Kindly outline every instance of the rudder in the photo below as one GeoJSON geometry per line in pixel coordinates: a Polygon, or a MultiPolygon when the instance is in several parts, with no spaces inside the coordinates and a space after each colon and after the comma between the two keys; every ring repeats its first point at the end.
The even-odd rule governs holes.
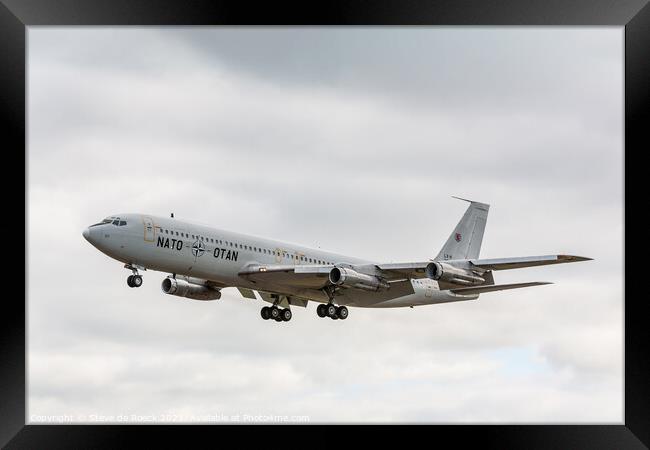
{"type": "Polygon", "coordinates": [[[489,205],[482,203],[464,199],[457,197],[453,197],[458,199],[470,202],[470,204],[463,216],[434,260],[441,260],[474,259],[479,257],[480,250],[486,224],[489,209],[489,205]]]}

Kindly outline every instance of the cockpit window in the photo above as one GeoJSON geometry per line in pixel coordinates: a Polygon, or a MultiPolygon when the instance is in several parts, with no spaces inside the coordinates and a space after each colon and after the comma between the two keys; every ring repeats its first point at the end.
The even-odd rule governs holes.
{"type": "Polygon", "coordinates": [[[100,222],[89,226],[90,227],[92,227],[105,224],[111,223],[112,219],[110,218],[106,218],[100,222]]]}
{"type": "Polygon", "coordinates": [[[104,219],[100,222],[89,226],[92,227],[107,224],[112,224],[118,226],[124,226],[128,223],[124,220],[120,220],[122,219],[119,217],[112,216],[104,219]]]}

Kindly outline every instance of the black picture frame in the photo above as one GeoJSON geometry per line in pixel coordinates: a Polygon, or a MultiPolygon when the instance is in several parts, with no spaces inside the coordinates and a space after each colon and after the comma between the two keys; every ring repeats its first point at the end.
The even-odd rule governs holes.
{"type": "MultiPolygon", "coordinates": [[[[631,171],[644,168],[640,156],[649,147],[645,128],[649,122],[650,76],[650,7],[645,0],[638,0],[615,3],[609,0],[572,0],[556,1],[510,0],[487,2],[478,0],[438,1],[364,1],[360,0],[292,3],[262,2],[253,6],[244,2],[225,1],[67,0],[2,0],[0,7],[0,104],[3,147],[5,218],[1,225],[4,245],[7,282],[19,287],[13,274],[18,264],[14,255],[24,254],[24,304],[4,290],[2,313],[0,421],[0,444],[9,448],[58,448],[115,447],[130,443],[136,434],[163,440],[169,446],[176,442],[188,444],[186,438],[209,433],[223,433],[224,427],[149,425],[26,425],[26,336],[25,325],[27,294],[28,198],[13,194],[21,180],[17,167],[23,167],[25,193],[27,192],[26,141],[26,27],[33,25],[320,25],[330,24],[353,25],[612,25],[625,27],[625,225],[643,223],[643,230],[632,227],[632,235],[626,239],[625,268],[633,267],[632,258],[643,251],[646,224],[642,202],[633,201],[643,189],[632,187],[636,180],[643,180],[643,175],[634,176],[631,171]],[[24,240],[20,241],[15,223],[22,205],[25,211],[24,240]],[[641,205],[642,214],[635,213],[641,205]]],[[[471,443],[509,448],[643,448],[650,445],[648,375],[648,332],[644,325],[645,292],[642,273],[636,277],[625,277],[625,304],[625,348],[624,423],[619,425],[531,425],[437,426],[433,431],[436,443],[451,438],[456,446],[471,443]]],[[[371,434],[381,439],[394,432],[376,428],[371,434]]],[[[326,433],[307,424],[308,432],[326,433]]],[[[334,433],[326,432],[335,444],[334,433]]]]}

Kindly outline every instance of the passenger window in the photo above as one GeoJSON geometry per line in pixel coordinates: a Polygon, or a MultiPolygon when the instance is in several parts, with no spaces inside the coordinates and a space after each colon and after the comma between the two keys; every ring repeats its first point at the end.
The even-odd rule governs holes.
{"type": "Polygon", "coordinates": [[[124,226],[126,225],[126,221],[120,221],[119,224],[120,226],[124,226]]]}

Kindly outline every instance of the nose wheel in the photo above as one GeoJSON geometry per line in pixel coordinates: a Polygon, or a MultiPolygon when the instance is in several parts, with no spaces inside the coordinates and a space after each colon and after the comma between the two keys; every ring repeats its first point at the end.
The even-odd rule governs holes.
{"type": "Polygon", "coordinates": [[[141,286],[143,282],[142,277],[141,275],[131,275],[127,277],[127,284],[129,287],[136,288],[141,286]]]}
{"type": "Polygon", "coordinates": [[[142,276],[138,274],[138,269],[130,264],[125,264],[125,268],[132,270],[133,274],[127,277],[127,284],[128,286],[133,288],[137,288],[141,286],[143,282],[142,276]]]}

